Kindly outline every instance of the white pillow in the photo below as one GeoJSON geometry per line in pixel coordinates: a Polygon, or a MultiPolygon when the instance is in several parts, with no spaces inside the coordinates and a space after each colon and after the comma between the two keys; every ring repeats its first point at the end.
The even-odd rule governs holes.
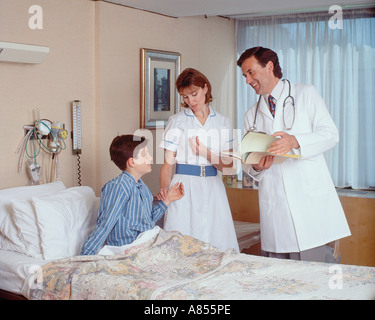
{"type": "Polygon", "coordinates": [[[26,250],[24,253],[34,258],[43,259],[43,255],[42,250],[38,226],[36,215],[32,200],[27,199],[25,200],[12,200],[13,214],[13,218],[16,226],[18,230],[18,236],[26,250]]]}
{"type": "Polygon", "coordinates": [[[0,249],[10,251],[14,251],[19,253],[28,254],[25,245],[21,243],[20,239],[15,239],[16,241],[16,243],[8,238],[0,234],[0,249]]]}
{"type": "Polygon", "coordinates": [[[99,204],[99,202],[91,188],[86,186],[74,187],[49,196],[33,197],[32,199],[37,217],[43,255],[45,260],[62,258],[80,254],[81,249],[85,240],[91,233],[95,227],[99,204]]]}
{"type": "Polygon", "coordinates": [[[27,254],[27,249],[18,235],[18,231],[13,220],[13,215],[12,200],[32,199],[30,197],[41,195],[54,193],[66,189],[66,188],[62,181],[56,181],[54,182],[40,185],[17,187],[0,190],[0,248],[6,250],[15,251],[27,254]]]}

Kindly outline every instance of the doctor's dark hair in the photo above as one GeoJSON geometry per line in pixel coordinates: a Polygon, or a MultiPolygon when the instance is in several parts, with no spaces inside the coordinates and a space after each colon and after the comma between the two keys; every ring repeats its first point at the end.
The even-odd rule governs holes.
{"type": "Polygon", "coordinates": [[[136,157],[140,149],[146,146],[147,140],[143,137],[136,136],[132,135],[122,135],[114,138],[109,148],[111,160],[115,163],[118,168],[123,171],[127,168],[127,163],[128,159],[136,157]]]}
{"type": "MultiPolygon", "coordinates": [[[[205,96],[205,102],[206,104],[212,101],[213,99],[211,92],[211,85],[207,77],[197,70],[192,68],[187,68],[179,75],[176,81],[176,87],[178,92],[181,93],[182,90],[192,85],[202,88],[203,89],[207,84],[207,92],[205,96]]],[[[188,108],[188,105],[183,102],[180,104],[184,107],[188,108]]]]}
{"type": "Polygon", "coordinates": [[[247,59],[253,56],[255,57],[262,67],[265,67],[268,62],[272,60],[274,67],[273,72],[275,77],[281,79],[283,75],[281,68],[279,64],[279,60],[277,55],[273,50],[259,46],[248,49],[242,53],[240,57],[237,62],[237,66],[241,67],[243,62],[247,59]]]}

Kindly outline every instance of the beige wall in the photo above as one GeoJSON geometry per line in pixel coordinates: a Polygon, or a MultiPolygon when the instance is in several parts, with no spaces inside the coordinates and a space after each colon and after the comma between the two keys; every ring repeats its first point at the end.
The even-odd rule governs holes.
{"type": "MultiPolygon", "coordinates": [[[[24,134],[23,126],[36,120],[35,110],[39,109],[41,118],[46,118],[53,121],[58,120],[64,122],[70,134],[71,128],[71,119],[70,102],[75,99],[82,100],[84,117],[83,130],[84,139],[83,144],[84,151],[81,157],[83,182],[95,188],[99,182],[96,172],[98,166],[97,159],[97,149],[94,138],[97,130],[95,107],[94,30],[94,6],[92,2],[87,0],[41,0],[36,2],[43,8],[43,30],[33,30],[29,28],[29,19],[32,15],[28,13],[29,8],[36,1],[24,0],[0,0],[0,41],[4,41],[49,46],[50,53],[42,64],[25,64],[0,62],[0,106],[1,110],[0,125],[3,133],[0,137],[1,151],[0,188],[26,185],[28,181],[25,171],[17,174],[17,167],[19,156],[14,152],[24,134]]],[[[72,155],[70,138],[66,140],[67,149],[60,154],[61,179],[68,186],[77,185],[77,158],[72,155]]],[[[37,158],[38,163],[42,166],[45,180],[49,178],[50,166],[50,157],[42,152],[37,158]]]]}
{"type": "MultiPolygon", "coordinates": [[[[234,119],[235,55],[234,22],[217,17],[171,18],[99,1],[83,0],[40,0],[36,3],[43,8],[43,30],[31,30],[27,24],[31,16],[28,12],[30,6],[37,2],[29,0],[0,0],[0,41],[16,42],[48,46],[51,52],[42,64],[32,65],[0,62],[0,125],[3,133],[0,137],[2,147],[0,188],[24,185],[28,182],[25,172],[17,174],[18,156],[14,152],[23,136],[23,125],[34,123],[36,109],[40,110],[41,117],[64,122],[70,134],[71,128],[70,102],[75,99],[82,100],[83,125],[82,184],[92,186],[99,196],[101,187],[105,182],[119,173],[118,169],[110,162],[108,152],[109,144],[117,134],[132,133],[139,128],[140,82],[140,48],[147,48],[179,52],[182,57],[182,69],[192,66],[200,70],[212,81],[216,109],[234,119]]],[[[71,152],[71,137],[66,140],[67,149],[60,155],[61,178],[67,186],[77,185],[76,157],[71,152]]],[[[158,189],[159,165],[153,165],[153,172],[144,178],[154,194],[158,189]]],[[[45,177],[49,177],[50,157],[38,156],[38,161],[46,172],[45,177]]]]}

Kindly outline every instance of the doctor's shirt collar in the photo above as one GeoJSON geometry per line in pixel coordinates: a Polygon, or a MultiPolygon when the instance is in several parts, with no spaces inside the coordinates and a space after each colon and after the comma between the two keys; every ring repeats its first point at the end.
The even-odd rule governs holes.
{"type": "MultiPolygon", "coordinates": [[[[275,104],[276,104],[278,100],[279,100],[284,89],[285,84],[286,86],[285,82],[280,79],[276,85],[273,89],[270,95],[272,95],[274,99],[275,104]]],[[[269,94],[264,94],[263,96],[268,106],[268,100],[269,94]]]]}

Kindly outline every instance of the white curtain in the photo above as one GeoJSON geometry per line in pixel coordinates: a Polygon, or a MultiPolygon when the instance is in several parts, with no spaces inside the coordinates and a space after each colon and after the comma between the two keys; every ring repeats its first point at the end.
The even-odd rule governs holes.
{"type": "MultiPolygon", "coordinates": [[[[237,50],[238,56],[249,47],[260,46],[270,48],[278,54],[284,77],[295,83],[313,84],[321,94],[340,133],[340,142],[335,148],[325,154],[327,162],[336,187],[351,187],[355,189],[375,188],[375,11],[370,9],[357,10],[344,11],[341,26],[336,22],[333,29],[329,21],[334,15],[329,13],[299,14],[284,16],[256,18],[251,20],[236,20],[237,50]]],[[[256,102],[257,98],[254,92],[245,82],[239,67],[237,73],[237,126],[242,128],[245,111],[256,102]]]]}

